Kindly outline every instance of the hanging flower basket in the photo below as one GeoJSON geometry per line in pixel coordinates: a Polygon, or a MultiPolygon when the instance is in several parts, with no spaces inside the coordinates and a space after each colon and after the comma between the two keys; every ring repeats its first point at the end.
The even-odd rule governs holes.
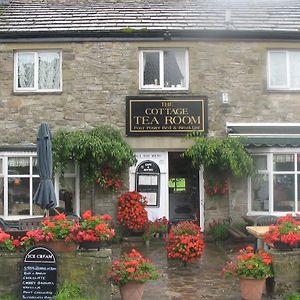
{"type": "Polygon", "coordinates": [[[229,185],[228,180],[221,181],[213,180],[209,180],[204,184],[205,191],[209,196],[220,195],[222,196],[223,195],[227,194],[229,190],[229,185]]]}

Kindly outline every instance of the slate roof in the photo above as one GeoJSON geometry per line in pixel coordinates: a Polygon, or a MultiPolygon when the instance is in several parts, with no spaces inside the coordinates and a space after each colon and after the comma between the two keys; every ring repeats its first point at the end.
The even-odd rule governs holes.
{"type": "Polygon", "coordinates": [[[52,35],[80,35],[90,33],[101,35],[109,32],[132,33],[139,30],[144,33],[167,31],[180,33],[187,32],[198,32],[241,33],[246,34],[250,32],[260,33],[281,34],[282,38],[287,33],[293,34],[294,38],[300,36],[300,0],[160,0],[134,0],[106,1],[78,0],[11,0],[9,5],[4,7],[4,11],[0,12],[0,37],[6,37],[47,34],[52,35]]]}

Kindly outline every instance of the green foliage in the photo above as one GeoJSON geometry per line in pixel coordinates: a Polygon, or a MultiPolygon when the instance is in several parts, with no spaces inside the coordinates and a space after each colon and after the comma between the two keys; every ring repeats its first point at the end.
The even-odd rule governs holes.
{"type": "Polygon", "coordinates": [[[289,295],[284,298],[284,300],[300,300],[300,294],[299,293],[295,294],[289,295]]]}
{"type": "Polygon", "coordinates": [[[125,171],[127,167],[132,166],[135,162],[135,157],[132,149],[122,138],[119,131],[109,126],[105,126],[95,128],[89,131],[82,131],[78,130],[74,131],[61,130],[54,134],[53,141],[53,161],[54,169],[60,168],[63,174],[69,161],[77,161],[80,165],[81,174],[84,182],[88,185],[93,183],[98,179],[103,178],[102,171],[108,168],[112,178],[118,174],[125,171]]]}
{"type": "Polygon", "coordinates": [[[250,155],[244,147],[239,138],[225,137],[227,138],[213,138],[211,137],[195,136],[195,144],[186,150],[185,156],[191,158],[194,167],[199,168],[202,166],[207,170],[215,169],[221,171],[228,171],[237,177],[241,177],[253,175],[255,170],[253,161],[250,155]]]}
{"type": "Polygon", "coordinates": [[[83,297],[81,298],[78,297],[82,296],[82,292],[80,289],[80,287],[74,284],[69,282],[70,281],[65,281],[62,287],[58,292],[55,298],[55,300],[59,300],[80,299],[84,299],[83,297]]]}
{"type": "Polygon", "coordinates": [[[228,227],[229,229],[229,223],[225,221],[219,221],[213,220],[213,222],[209,224],[209,234],[213,237],[214,241],[222,241],[227,240],[229,236],[229,232],[228,227]]]}
{"type": "Polygon", "coordinates": [[[7,294],[2,296],[0,298],[2,300],[17,300],[18,298],[14,295],[10,294],[7,294]]]}

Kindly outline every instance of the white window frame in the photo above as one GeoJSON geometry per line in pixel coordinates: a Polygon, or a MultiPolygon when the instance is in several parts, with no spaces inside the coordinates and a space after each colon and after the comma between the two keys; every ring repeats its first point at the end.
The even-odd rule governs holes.
{"type": "MultiPolygon", "coordinates": [[[[8,220],[18,220],[24,218],[32,217],[36,217],[39,215],[33,215],[33,204],[32,183],[33,178],[39,178],[39,174],[33,174],[33,166],[32,162],[33,158],[37,158],[37,153],[35,152],[24,151],[24,152],[19,151],[17,152],[10,151],[0,152],[0,159],[2,159],[2,170],[0,170],[0,178],[4,179],[3,187],[4,191],[4,214],[0,216],[1,217],[8,220]],[[29,174],[23,175],[18,175],[18,177],[22,178],[29,178],[30,182],[30,197],[29,201],[30,209],[30,215],[8,215],[8,177],[15,177],[15,175],[8,175],[8,159],[11,157],[28,157],[30,160],[30,170],[29,174]]],[[[80,216],[80,183],[79,168],[78,164],[75,164],[75,173],[66,173],[64,177],[71,177],[75,179],[75,203],[76,211],[73,212],[80,216]]],[[[54,177],[54,184],[56,199],[59,200],[59,173],[56,173],[54,177]]]]}
{"type": "Polygon", "coordinates": [[[39,93],[41,92],[45,93],[60,92],[62,91],[62,51],[57,49],[49,49],[47,50],[21,50],[15,51],[14,56],[14,92],[35,92],[39,93]],[[39,79],[38,70],[38,57],[39,53],[57,53],[59,54],[60,64],[60,84],[59,82],[60,88],[58,89],[39,89],[38,86],[38,77],[39,79]],[[23,53],[32,54],[33,54],[34,58],[34,87],[30,88],[32,87],[23,88],[18,87],[18,55],[23,53]]]}
{"type": "Polygon", "coordinates": [[[188,90],[189,86],[189,66],[188,49],[184,48],[166,48],[164,49],[141,49],[139,52],[139,89],[142,90],[161,90],[165,91],[165,90],[169,91],[171,90],[180,91],[184,91],[188,90]],[[185,77],[186,86],[182,87],[164,87],[164,51],[175,51],[177,50],[181,51],[184,50],[185,56],[185,73],[186,79],[185,77]],[[160,81],[158,85],[144,85],[144,75],[143,77],[144,69],[144,65],[143,54],[146,53],[152,53],[159,53],[159,64],[160,81]]]}
{"type": "Polygon", "coordinates": [[[268,211],[252,211],[252,201],[251,197],[252,193],[251,188],[251,177],[249,177],[248,182],[248,215],[272,215],[283,216],[289,213],[294,214],[299,213],[300,207],[298,207],[298,184],[297,175],[300,175],[300,170],[297,170],[297,157],[300,153],[300,148],[269,148],[271,149],[253,150],[252,152],[253,156],[267,156],[267,171],[259,171],[258,174],[268,174],[269,182],[269,207],[268,211]],[[273,180],[273,176],[278,174],[291,174],[295,176],[295,184],[294,189],[295,199],[295,211],[274,211],[273,180]],[[294,154],[294,171],[273,171],[273,154],[294,154]]]}
{"type": "Polygon", "coordinates": [[[267,74],[268,80],[267,78],[268,84],[268,89],[271,90],[277,90],[296,91],[300,90],[300,86],[296,88],[292,88],[290,85],[290,75],[291,77],[290,70],[290,64],[292,63],[290,60],[290,53],[293,52],[299,52],[300,54],[300,49],[291,50],[277,49],[278,50],[272,49],[274,50],[268,50],[267,69],[267,74]],[[271,59],[270,57],[271,53],[283,53],[285,54],[286,66],[286,72],[287,76],[286,80],[287,84],[285,85],[272,85],[271,82],[271,59]]]}

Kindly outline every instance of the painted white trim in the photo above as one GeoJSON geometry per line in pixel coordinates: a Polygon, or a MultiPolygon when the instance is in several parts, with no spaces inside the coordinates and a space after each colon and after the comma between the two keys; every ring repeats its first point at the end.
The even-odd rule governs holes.
{"type": "Polygon", "coordinates": [[[288,213],[294,214],[299,213],[298,208],[298,195],[297,197],[298,189],[298,183],[297,178],[300,174],[300,170],[297,170],[297,157],[300,153],[300,148],[273,148],[269,149],[265,149],[264,151],[256,150],[250,152],[256,156],[259,155],[263,155],[267,157],[267,170],[258,171],[258,174],[267,174],[268,176],[269,201],[269,206],[268,211],[252,211],[251,186],[251,180],[248,181],[248,211],[247,215],[269,215],[267,214],[280,216],[285,215],[288,213]],[[274,184],[273,177],[275,175],[279,175],[281,174],[293,175],[295,180],[294,191],[294,205],[295,209],[292,211],[274,211],[274,191],[273,182],[274,184]],[[273,166],[273,154],[294,154],[294,170],[290,171],[274,171],[273,166]]]}
{"type": "Polygon", "coordinates": [[[63,85],[62,74],[62,50],[58,49],[45,49],[41,50],[19,50],[14,53],[14,81],[13,79],[14,92],[19,93],[24,93],[28,92],[33,93],[44,93],[62,92],[63,85]],[[57,53],[59,54],[60,66],[60,88],[58,89],[39,89],[38,86],[38,54],[41,53],[57,53]],[[18,85],[18,55],[21,53],[30,53],[34,55],[34,87],[32,88],[19,88],[18,85]]]}
{"type": "Polygon", "coordinates": [[[226,127],[236,126],[237,127],[276,127],[300,127],[300,123],[295,123],[281,122],[283,123],[277,122],[261,122],[263,123],[257,122],[248,122],[250,123],[244,122],[236,122],[238,123],[232,122],[226,122],[226,127]]]}
{"type": "Polygon", "coordinates": [[[201,230],[203,233],[205,229],[205,201],[204,182],[204,178],[203,167],[201,167],[201,169],[199,171],[199,208],[200,212],[199,210],[200,217],[199,215],[200,220],[200,224],[201,230]]]}
{"type": "Polygon", "coordinates": [[[187,91],[189,87],[189,66],[188,49],[184,48],[165,48],[161,49],[160,48],[156,49],[140,49],[139,52],[139,90],[152,91],[160,90],[163,91],[187,91]],[[184,87],[164,87],[164,67],[163,69],[164,63],[164,51],[168,51],[166,50],[174,50],[172,51],[181,50],[185,50],[184,54],[185,56],[185,73],[186,71],[185,78],[185,83],[186,83],[184,87]],[[144,58],[143,53],[147,53],[145,52],[159,53],[159,74],[160,80],[159,85],[144,85],[144,79],[143,75],[144,69],[144,58]]]}
{"type": "Polygon", "coordinates": [[[300,90],[300,86],[295,88],[291,88],[291,78],[290,67],[293,62],[291,62],[290,55],[291,52],[296,52],[300,53],[300,51],[296,49],[291,50],[281,49],[271,49],[273,50],[268,50],[267,61],[267,89],[270,90],[294,91],[296,91],[300,90]],[[287,84],[285,85],[271,85],[270,79],[271,81],[270,66],[270,54],[272,53],[280,53],[285,54],[285,64],[287,76],[286,79],[287,84]]]}

